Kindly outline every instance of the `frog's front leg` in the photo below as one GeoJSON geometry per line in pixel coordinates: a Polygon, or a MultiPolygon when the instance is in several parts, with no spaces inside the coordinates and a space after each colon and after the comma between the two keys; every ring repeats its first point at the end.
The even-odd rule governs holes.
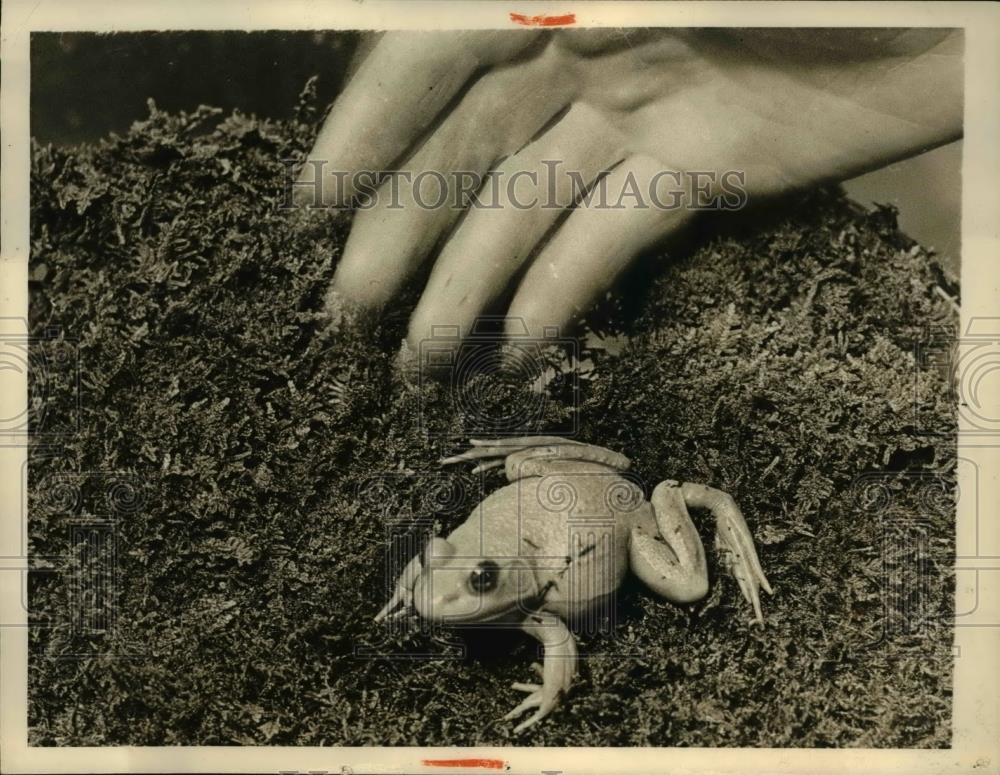
{"type": "Polygon", "coordinates": [[[561,695],[567,692],[576,673],[577,661],[577,651],[574,636],[558,617],[547,613],[535,613],[530,615],[521,626],[523,630],[541,642],[544,648],[544,662],[541,672],[542,685],[516,682],[512,688],[530,693],[517,707],[505,716],[504,720],[510,720],[521,715],[530,708],[536,708],[534,713],[515,727],[514,732],[518,733],[548,715],[557,705],[561,695]]]}
{"type": "Polygon", "coordinates": [[[412,605],[413,599],[413,588],[422,571],[421,555],[417,554],[410,560],[397,580],[393,596],[375,617],[375,623],[388,618],[393,619],[406,615],[412,605]]]}

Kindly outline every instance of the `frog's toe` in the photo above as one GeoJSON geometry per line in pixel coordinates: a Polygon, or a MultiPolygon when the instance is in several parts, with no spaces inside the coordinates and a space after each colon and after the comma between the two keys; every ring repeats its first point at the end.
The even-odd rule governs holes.
{"type": "Polygon", "coordinates": [[[515,726],[513,731],[516,735],[546,717],[556,707],[558,697],[547,694],[543,689],[537,689],[520,703],[517,707],[505,716],[503,720],[511,720],[520,716],[526,711],[532,708],[536,709],[533,714],[515,726]]]}
{"type": "Polygon", "coordinates": [[[543,712],[543,711],[540,707],[532,716],[515,726],[513,732],[516,734],[521,732],[531,726],[532,726],[547,715],[548,711],[543,712]]]}
{"type": "Polygon", "coordinates": [[[563,682],[556,688],[531,683],[513,682],[512,688],[519,691],[527,692],[528,696],[516,707],[504,717],[504,720],[511,720],[520,716],[531,708],[536,708],[535,713],[515,727],[514,732],[519,732],[533,725],[546,716],[557,706],[561,696],[568,688],[568,682],[563,682]]]}
{"type": "Polygon", "coordinates": [[[378,623],[388,619],[394,619],[399,612],[392,609],[398,607],[398,603],[390,601],[378,612],[374,618],[374,622],[378,623]]]}
{"type": "Polygon", "coordinates": [[[379,611],[374,620],[377,623],[385,620],[393,621],[407,617],[413,608],[413,595],[411,590],[404,586],[400,586],[386,605],[379,611]]]}
{"type": "Polygon", "coordinates": [[[748,530],[740,530],[738,525],[722,524],[717,535],[717,546],[723,554],[723,561],[737,582],[743,596],[752,606],[756,623],[763,625],[763,614],[760,601],[760,592],[762,588],[770,594],[774,593],[761,568],[748,530]]]}
{"type": "MultiPolygon", "coordinates": [[[[527,697],[511,711],[504,716],[504,720],[508,721],[518,717],[531,708],[535,708],[541,705],[543,697],[543,693],[541,689],[533,689],[531,694],[527,697]]],[[[519,688],[517,684],[513,688],[519,688]]]]}

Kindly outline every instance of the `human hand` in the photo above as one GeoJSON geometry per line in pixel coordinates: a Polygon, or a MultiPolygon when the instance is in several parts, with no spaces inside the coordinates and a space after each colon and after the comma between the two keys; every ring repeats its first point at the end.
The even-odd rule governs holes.
{"type": "MultiPolygon", "coordinates": [[[[430,277],[410,321],[408,340],[412,349],[437,326],[456,326],[466,336],[478,316],[512,292],[507,313],[513,332],[539,333],[552,325],[563,331],[583,314],[639,252],[673,233],[693,215],[697,173],[714,177],[706,199],[726,193],[718,184],[726,173],[740,173],[746,200],[752,201],[826,181],[845,179],[960,137],[962,122],[963,41],[959,30],[780,30],[597,29],[593,30],[388,33],[379,42],[339,98],[320,133],[301,180],[322,169],[322,204],[345,205],[361,191],[341,174],[363,171],[436,172],[419,193],[403,185],[393,197],[385,182],[368,208],[358,211],[329,295],[368,309],[387,305],[425,260],[436,254],[430,277]],[[612,205],[634,180],[641,193],[658,192],[657,201],[675,206],[640,206],[627,194],[624,207],[570,206],[581,182],[589,186],[609,170],[604,179],[612,205]],[[485,207],[452,206],[466,176],[490,173],[503,181],[485,207]],[[437,199],[440,179],[449,189],[444,207],[419,206],[437,199]],[[533,200],[562,203],[560,207],[518,206],[533,200]],[[678,185],[689,194],[676,200],[678,185]]],[[[296,192],[299,203],[313,203],[314,189],[301,185],[296,192]]]]}

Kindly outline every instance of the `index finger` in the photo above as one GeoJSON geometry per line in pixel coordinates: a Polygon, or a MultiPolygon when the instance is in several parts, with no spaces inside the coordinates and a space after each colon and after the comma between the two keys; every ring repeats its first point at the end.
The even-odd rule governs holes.
{"type": "Polygon", "coordinates": [[[384,35],[337,99],[320,132],[299,178],[295,193],[297,203],[344,206],[358,190],[352,175],[359,172],[381,173],[394,167],[449,103],[482,67],[507,61],[521,53],[543,32],[513,30],[509,31],[471,31],[391,32],[384,35]]]}

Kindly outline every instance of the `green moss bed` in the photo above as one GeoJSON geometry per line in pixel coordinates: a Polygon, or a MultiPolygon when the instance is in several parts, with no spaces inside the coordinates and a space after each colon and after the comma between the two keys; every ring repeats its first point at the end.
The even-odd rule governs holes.
{"type": "Polygon", "coordinates": [[[413,293],[375,323],[326,322],[319,312],[350,223],[349,214],[282,209],[280,158],[301,158],[315,134],[319,114],[307,98],[294,116],[279,122],[203,109],[190,114],[152,113],[126,133],[83,148],[35,147],[32,170],[31,329],[40,342],[70,352],[80,380],[47,362],[30,377],[37,415],[30,455],[30,741],[36,745],[366,745],[949,746],[951,709],[955,424],[946,378],[914,354],[927,337],[955,326],[948,284],[933,256],[900,233],[891,209],[861,210],[833,190],[774,205],[736,228],[706,230],[686,258],[668,261],[624,314],[620,296],[609,296],[593,326],[629,335],[620,352],[587,351],[584,367],[560,374],[541,395],[490,368],[451,380],[401,378],[394,366],[413,293]],[[516,417],[525,432],[560,432],[626,453],[647,491],[665,477],[708,483],[731,492],[743,508],[776,595],[763,599],[767,626],[755,628],[734,581],[719,569],[706,514],[700,515],[713,576],[709,598],[690,608],[670,605],[630,581],[621,589],[612,627],[580,634],[582,669],[567,700],[547,720],[517,737],[500,717],[522,699],[510,682],[530,680],[536,644],[513,632],[435,635],[413,626],[390,632],[373,624],[406,543],[422,535],[419,518],[447,533],[503,478],[495,469],[481,478],[435,463],[481,429],[482,417],[516,417]],[[81,549],[81,524],[110,536],[105,566],[81,549]]]}

